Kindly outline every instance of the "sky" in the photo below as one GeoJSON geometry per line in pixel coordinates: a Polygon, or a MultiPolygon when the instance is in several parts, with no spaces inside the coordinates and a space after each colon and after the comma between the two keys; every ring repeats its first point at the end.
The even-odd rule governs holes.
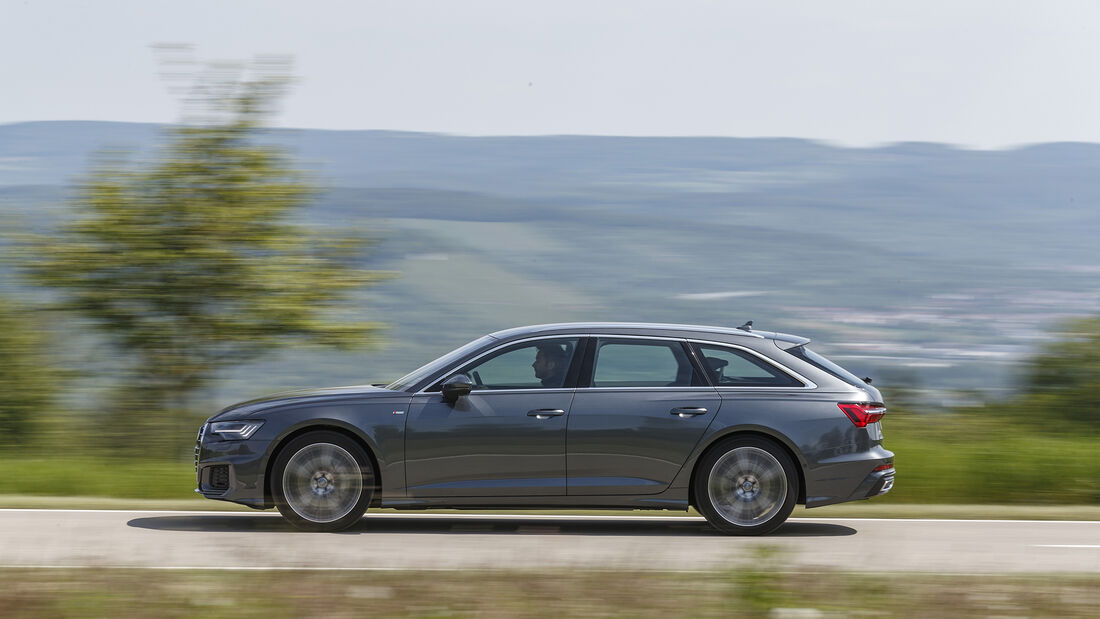
{"type": "Polygon", "coordinates": [[[796,137],[862,147],[902,141],[930,141],[986,150],[1049,141],[1100,141],[1100,1],[839,0],[819,1],[487,0],[394,1],[100,0],[0,0],[0,124],[41,120],[96,120],[174,122],[183,109],[162,78],[153,44],[190,43],[201,60],[247,60],[261,53],[291,56],[298,79],[274,123],[284,127],[423,131],[467,135],[572,135],[796,137]]]}

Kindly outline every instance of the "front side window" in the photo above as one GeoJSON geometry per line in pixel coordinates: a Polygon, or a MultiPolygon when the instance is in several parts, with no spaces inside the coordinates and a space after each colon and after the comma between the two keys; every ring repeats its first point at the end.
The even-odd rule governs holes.
{"type": "Polygon", "coordinates": [[[771,364],[747,352],[737,349],[701,344],[698,347],[703,359],[705,368],[713,385],[720,387],[724,386],[777,387],[803,387],[803,383],[771,364]]]}
{"type": "Polygon", "coordinates": [[[471,363],[457,372],[468,376],[473,384],[472,391],[485,390],[559,388],[564,386],[567,373],[578,342],[578,338],[554,338],[519,343],[505,347],[471,363]]]}
{"type": "Polygon", "coordinates": [[[592,387],[687,387],[698,383],[692,364],[681,343],[676,341],[602,339],[598,343],[595,354],[592,387]]]}
{"type": "Polygon", "coordinates": [[[489,343],[495,341],[491,336],[483,336],[424,365],[403,377],[386,386],[388,390],[403,391],[429,378],[432,374],[441,371],[481,348],[487,347],[489,343]]]}

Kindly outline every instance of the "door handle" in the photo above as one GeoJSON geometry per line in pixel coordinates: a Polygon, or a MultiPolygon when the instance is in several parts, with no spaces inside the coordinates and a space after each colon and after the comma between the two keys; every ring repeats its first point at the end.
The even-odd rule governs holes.
{"type": "Polygon", "coordinates": [[[527,412],[527,416],[535,417],[538,419],[546,419],[553,417],[564,415],[565,411],[561,409],[535,409],[527,412]]]}
{"type": "Polygon", "coordinates": [[[678,417],[685,418],[705,414],[709,411],[705,408],[697,407],[679,407],[671,410],[669,414],[680,416],[678,417]]]}

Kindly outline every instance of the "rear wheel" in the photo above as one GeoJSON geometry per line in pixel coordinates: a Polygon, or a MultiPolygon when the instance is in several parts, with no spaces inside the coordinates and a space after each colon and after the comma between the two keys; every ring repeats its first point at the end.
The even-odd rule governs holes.
{"type": "Polygon", "coordinates": [[[305,434],[290,441],[280,452],[273,468],[272,490],[277,508],[286,519],[298,528],[311,531],[337,531],[345,529],[357,522],[362,516],[373,497],[375,485],[375,472],[368,456],[361,446],[343,434],[329,431],[318,431],[305,434]]]}
{"type": "Polygon", "coordinates": [[[796,504],[798,495],[798,479],[794,463],[786,451],[772,441],[757,437],[735,437],[722,442],[708,452],[698,464],[693,482],[696,506],[712,526],[725,533],[739,535],[759,535],[773,531],[786,521],[796,504]]]}

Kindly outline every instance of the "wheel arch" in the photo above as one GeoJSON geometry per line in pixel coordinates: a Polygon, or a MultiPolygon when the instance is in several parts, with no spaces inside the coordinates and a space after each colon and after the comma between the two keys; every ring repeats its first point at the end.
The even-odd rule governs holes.
{"type": "Polygon", "coordinates": [[[332,420],[318,420],[317,422],[295,428],[285,434],[274,441],[269,451],[265,465],[264,484],[264,499],[265,507],[274,506],[274,499],[272,489],[272,473],[274,465],[282,451],[289,442],[302,435],[317,431],[331,431],[346,436],[358,444],[364,451],[370,460],[375,472],[375,496],[371,503],[371,507],[381,502],[381,482],[382,470],[374,448],[368,440],[359,433],[339,422],[332,420]]]}
{"type": "Polygon", "coordinates": [[[699,465],[711,451],[721,443],[732,438],[749,437],[755,437],[764,439],[777,445],[784,450],[795,464],[796,473],[798,477],[799,488],[797,504],[805,504],[807,494],[805,464],[798,450],[784,436],[759,428],[751,427],[730,430],[712,437],[694,460],[691,475],[688,480],[688,499],[691,506],[695,507],[695,479],[699,472],[699,465]]]}

